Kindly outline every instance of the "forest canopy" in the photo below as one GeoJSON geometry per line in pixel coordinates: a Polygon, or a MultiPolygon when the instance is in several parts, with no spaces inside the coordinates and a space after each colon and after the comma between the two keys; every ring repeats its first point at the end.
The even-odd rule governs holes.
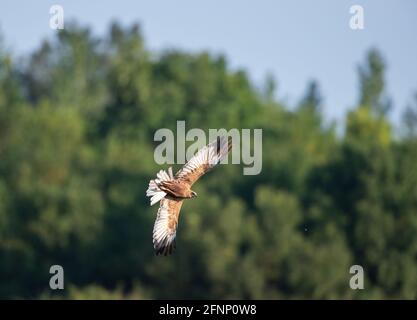
{"type": "Polygon", "coordinates": [[[417,98],[407,107],[401,129],[395,128],[388,117],[393,106],[387,94],[385,80],[386,62],[378,49],[369,49],[358,69],[358,101],[345,116],[342,134],[338,134],[335,126],[323,120],[323,96],[316,80],[306,84],[306,90],[296,106],[290,106],[276,98],[274,81],[268,78],[264,87],[255,86],[245,70],[232,70],[225,56],[208,52],[190,53],[174,49],[155,52],[148,49],[138,25],[126,27],[114,22],[103,37],[96,36],[87,28],[74,23],[22,58],[17,58],[0,40],[0,298],[129,299],[159,298],[334,299],[417,298],[417,98]],[[150,206],[145,194],[148,183],[160,168],[154,161],[154,132],[160,128],[175,129],[178,120],[185,120],[188,128],[263,128],[263,166],[260,175],[244,176],[240,165],[221,166],[199,181],[194,188],[202,196],[183,205],[177,236],[177,251],[170,257],[154,256],[151,237],[156,208],[150,206]],[[50,265],[62,265],[65,271],[65,290],[50,291],[50,265]],[[364,290],[352,290],[349,285],[351,265],[361,265],[365,273],[364,290]]]}

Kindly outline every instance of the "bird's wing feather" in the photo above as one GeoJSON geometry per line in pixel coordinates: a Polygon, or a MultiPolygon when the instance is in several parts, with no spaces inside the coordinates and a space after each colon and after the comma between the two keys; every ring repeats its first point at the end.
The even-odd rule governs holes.
{"type": "Polygon", "coordinates": [[[160,206],[158,210],[156,219],[153,230],[153,242],[155,251],[157,255],[162,254],[167,255],[172,253],[175,248],[176,240],[176,232],[180,210],[182,205],[182,200],[171,199],[169,198],[165,198],[160,201],[160,206]]]}
{"type": "Polygon", "coordinates": [[[186,182],[190,186],[194,183],[203,175],[215,166],[225,158],[230,150],[232,146],[231,139],[224,136],[216,138],[218,139],[205,146],[196,153],[183,167],[180,171],[178,171],[175,177],[177,179],[186,182]]]}

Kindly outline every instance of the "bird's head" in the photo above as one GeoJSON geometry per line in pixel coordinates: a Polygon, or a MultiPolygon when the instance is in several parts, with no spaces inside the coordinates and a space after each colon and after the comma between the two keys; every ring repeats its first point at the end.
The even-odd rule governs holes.
{"type": "Polygon", "coordinates": [[[191,191],[191,196],[192,198],[197,197],[197,193],[195,191],[191,191]]]}

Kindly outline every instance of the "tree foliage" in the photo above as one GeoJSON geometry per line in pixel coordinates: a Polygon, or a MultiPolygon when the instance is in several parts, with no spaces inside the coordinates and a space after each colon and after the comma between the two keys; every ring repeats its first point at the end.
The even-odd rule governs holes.
{"type": "MultiPolygon", "coordinates": [[[[73,23],[51,40],[46,41],[21,63],[0,44],[0,298],[111,298],[244,298],[248,299],[303,298],[325,299],[346,298],[417,298],[417,153],[415,134],[395,139],[392,126],[385,114],[387,110],[384,75],[385,65],[378,51],[372,50],[359,70],[360,90],[358,105],[347,114],[345,135],[337,137],[334,127],[323,122],[321,111],[322,98],[317,81],[309,83],[297,109],[274,99],[275,81],[268,77],[266,92],[259,92],[244,70],[231,70],[225,57],[203,52],[193,54],[176,50],[153,52],[147,49],[138,25],[125,28],[114,22],[106,36],[98,38],[85,28],[73,23]],[[185,120],[187,128],[263,128],[263,169],[260,175],[244,176],[239,165],[220,166],[194,186],[201,197],[185,203],[181,214],[176,253],[169,258],[153,256],[151,233],[156,211],[145,197],[146,186],[159,168],[153,160],[154,132],[160,128],[175,129],[177,120],[185,120]],[[49,267],[55,263],[64,266],[66,289],[58,293],[49,291],[49,267]],[[351,290],[349,268],[355,264],[363,266],[365,273],[365,290],[351,290]]],[[[407,123],[414,134],[414,124],[410,109],[407,123]]]]}

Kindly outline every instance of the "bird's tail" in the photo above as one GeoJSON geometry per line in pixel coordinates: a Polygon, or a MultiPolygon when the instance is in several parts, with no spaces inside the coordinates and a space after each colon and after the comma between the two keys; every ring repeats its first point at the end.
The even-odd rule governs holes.
{"type": "Polygon", "coordinates": [[[149,184],[148,188],[146,192],[146,196],[150,197],[151,205],[151,206],[163,199],[166,195],[166,192],[162,191],[159,186],[159,184],[163,181],[169,181],[174,179],[174,178],[171,166],[168,170],[168,174],[165,170],[160,170],[157,174],[157,178],[153,180],[150,181],[149,184]]]}

